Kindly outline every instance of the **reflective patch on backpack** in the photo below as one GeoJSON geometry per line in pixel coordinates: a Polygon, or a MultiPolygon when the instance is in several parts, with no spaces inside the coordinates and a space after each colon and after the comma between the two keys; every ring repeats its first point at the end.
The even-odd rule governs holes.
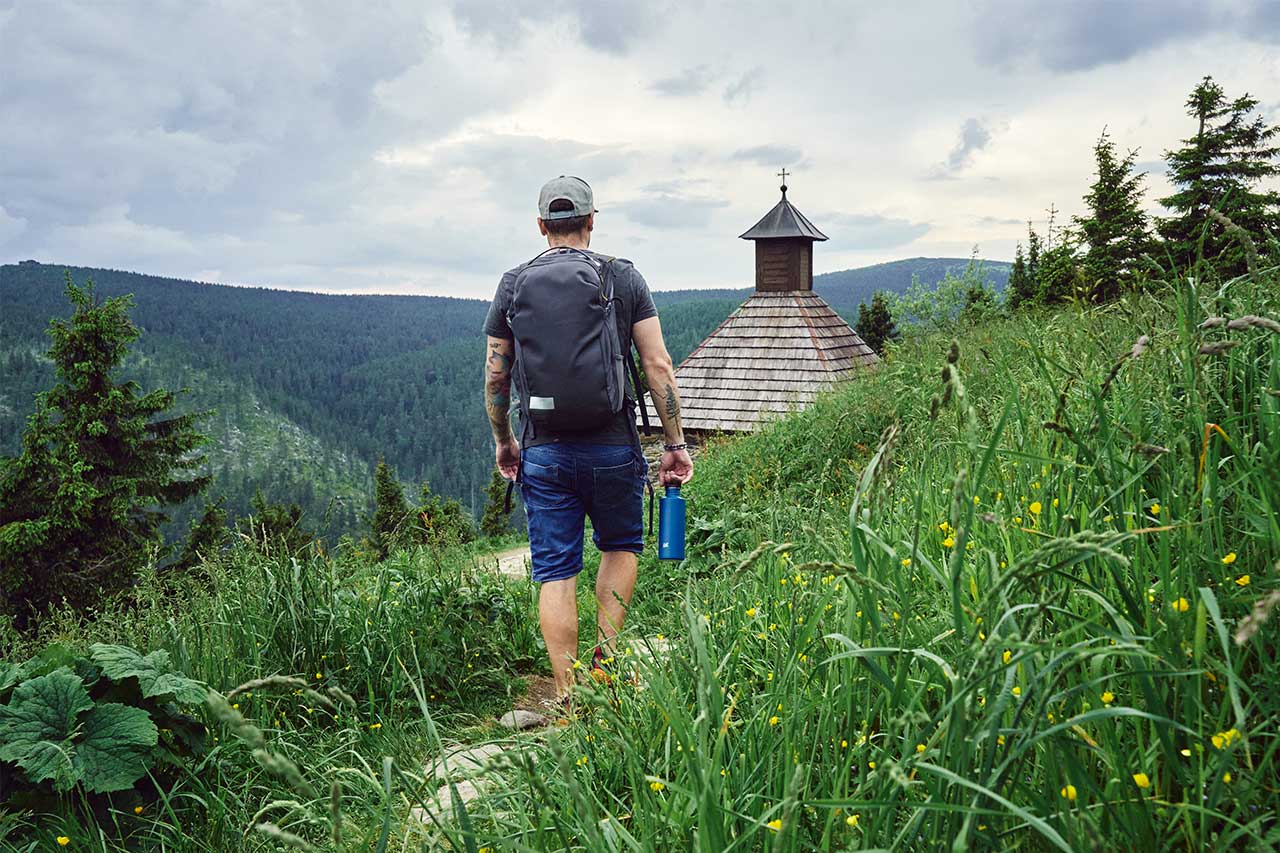
{"type": "Polygon", "coordinates": [[[537,410],[548,411],[555,409],[555,397],[549,397],[531,396],[529,399],[529,407],[531,411],[537,410]]]}

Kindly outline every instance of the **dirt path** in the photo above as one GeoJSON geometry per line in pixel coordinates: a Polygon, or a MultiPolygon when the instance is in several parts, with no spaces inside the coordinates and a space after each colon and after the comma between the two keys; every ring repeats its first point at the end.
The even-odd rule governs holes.
{"type": "Polygon", "coordinates": [[[516,579],[527,579],[529,575],[530,547],[525,545],[499,552],[495,552],[478,559],[479,565],[496,570],[504,576],[516,579]]]}

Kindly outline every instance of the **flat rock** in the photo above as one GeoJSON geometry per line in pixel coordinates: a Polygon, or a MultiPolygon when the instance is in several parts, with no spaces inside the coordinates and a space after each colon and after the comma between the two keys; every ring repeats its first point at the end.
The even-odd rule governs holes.
{"type": "Polygon", "coordinates": [[[549,723],[549,719],[545,716],[536,712],[523,709],[514,709],[498,718],[498,724],[506,728],[519,731],[543,727],[549,723]]]}
{"type": "Polygon", "coordinates": [[[472,747],[462,746],[447,750],[444,756],[432,762],[426,769],[427,775],[434,778],[445,778],[462,779],[479,775],[483,772],[490,761],[506,751],[500,744],[491,743],[472,747]]]}
{"type": "MultiPolygon", "coordinates": [[[[453,820],[453,797],[451,787],[446,784],[439,788],[429,810],[420,806],[411,809],[411,818],[428,825],[453,820]]],[[[465,805],[469,805],[481,797],[483,791],[473,782],[464,780],[455,784],[459,800],[465,805]]]]}

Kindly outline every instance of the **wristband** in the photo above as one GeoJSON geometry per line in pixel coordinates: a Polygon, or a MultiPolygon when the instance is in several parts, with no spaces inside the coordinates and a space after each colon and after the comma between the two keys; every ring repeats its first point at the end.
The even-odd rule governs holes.
{"type": "Polygon", "coordinates": [[[673,444],[664,444],[663,448],[665,452],[673,452],[687,449],[688,445],[684,442],[673,444]]]}

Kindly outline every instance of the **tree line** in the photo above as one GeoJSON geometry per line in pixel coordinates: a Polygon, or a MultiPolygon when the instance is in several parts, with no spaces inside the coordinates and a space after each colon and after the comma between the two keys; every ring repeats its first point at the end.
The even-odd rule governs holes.
{"type": "MultiPolygon", "coordinates": [[[[1246,243],[1230,238],[1236,228],[1263,240],[1280,231],[1280,194],[1261,185],[1280,174],[1280,127],[1270,126],[1257,112],[1259,101],[1247,94],[1232,98],[1208,75],[1197,84],[1184,104],[1196,130],[1177,147],[1163,153],[1175,192],[1158,200],[1168,214],[1152,217],[1144,210],[1146,174],[1138,168],[1138,149],[1122,151],[1105,127],[1094,146],[1095,178],[1083,197],[1085,212],[1060,225],[1052,205],[1043,235],[1029,223],[1026,244],[1018,243],[1003,302],[973,269],[927,293],[877,293],[870,305],[860,305],[857,332],[879,353],[896,333],[895,321],[925,321],[983,316],[1004,307],[1014,310],[1073,302],[1102,304],[1140,290],[1168,269],[1224,280],[1247,273],[1250,260],[1246,243]]],[[[1272,238],[1265,251],[1272,260],[1280,259],[1280,250],[1272,238]]]]}

